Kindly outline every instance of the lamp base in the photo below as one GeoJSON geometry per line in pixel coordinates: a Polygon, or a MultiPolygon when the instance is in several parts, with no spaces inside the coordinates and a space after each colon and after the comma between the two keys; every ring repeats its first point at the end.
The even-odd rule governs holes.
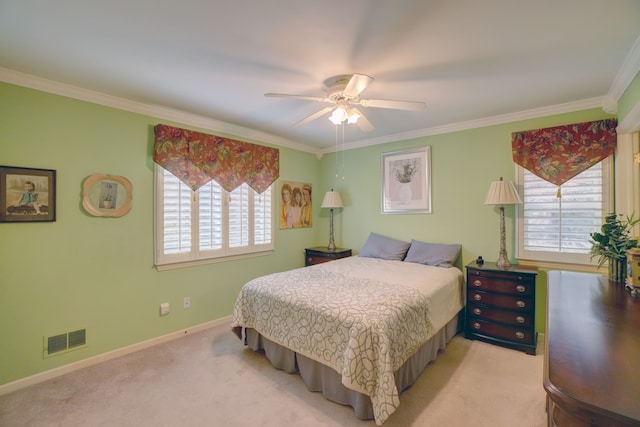
{"type": "Polygon", "coordinates": [[[333,217],[333,208],[331,208],[330,211],[330,241],[328,246],[327,249],[331,251],[335,251],[336,247],[334,241],[333,217]]]}
{"type": "Polygon", "coordinates": [[[512,264],[510,262],[507,255],[506,251],[504,252],[500,252],[499,257],[496,263],[497,266],[501,268],[506,268],[504,269],[511,267],[512,264]]]}

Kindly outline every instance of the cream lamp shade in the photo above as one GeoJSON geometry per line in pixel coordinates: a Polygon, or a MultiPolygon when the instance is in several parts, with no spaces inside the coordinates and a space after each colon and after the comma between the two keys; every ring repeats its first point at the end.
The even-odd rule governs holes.
{"type": "Polygon", "coordinates": [[[504,205],[521,204],[522,201],[513,183],[505,181],[501,177],[499,181],[492,182],[486,197],[484,204],[491,205],[504,205]]]}
{"type": "Polygon", "coordinates": [[[326,193],[323,200],[321,207],[324,208],[340,208],[344,207],[344,206],[339,193],[334,191],[332,190],[326,193]]]}
{"type": "Polygon", "coordinates": [[[492,182],[486,197],[484,204],[489,205],[500,205],[500,250],[498,259],[496,263],[496,266],[507,269],[512,266],[507,255],[505,240],[506,234],[504,209],[504,205],[522,204],[522,201],[513,183],[505,181],[500,176],[500,180],[492,182]]]}
{"type": "Polygon", "coordinates": [[[330,238],[328,247],[328,250],[335,251],[336,247],[334,242],[333,213],[333,208],[343,208],[344,205],[338,192],[332,190],[326,193],[321,206],[323,208],[330,208],[330,238]]]}

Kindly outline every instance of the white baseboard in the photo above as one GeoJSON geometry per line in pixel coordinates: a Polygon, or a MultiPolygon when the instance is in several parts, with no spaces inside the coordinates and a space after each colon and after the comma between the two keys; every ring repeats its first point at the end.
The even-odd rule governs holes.
{"type": "Polygon", "coordinates": [[[202,331],[225,323],[230,324],[231,320],[231,316],[227,316],[222,318],[211,321],[151,339],[85,359],[46,371],[5,384],[0,386],[0,396],[13,392],[31,385],[37,384],[60,376],[80,369],[100,363],[169,341],[184,337],[186,335],[202,331]]]}

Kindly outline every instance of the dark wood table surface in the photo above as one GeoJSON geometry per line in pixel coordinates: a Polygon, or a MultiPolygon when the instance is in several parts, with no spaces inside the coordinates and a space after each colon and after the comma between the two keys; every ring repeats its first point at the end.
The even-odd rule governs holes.
{"type": "Polygon", "coordinates": [[[640,425],[640,296],[633,297],[621,283],[610,282],[605,275],[559,271],[549,271],[548,276],[548,290],[544,388],[552,400],[566,412],[583,420],[587,419],[595,425],[640,425]]]}

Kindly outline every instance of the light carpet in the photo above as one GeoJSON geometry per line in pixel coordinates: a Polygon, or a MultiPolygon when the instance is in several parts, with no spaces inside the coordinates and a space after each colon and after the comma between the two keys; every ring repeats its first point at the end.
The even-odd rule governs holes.
{"type": "MultiPolygon", "coordinates": [[[[356,419],[352,409],[326,400],[321,394],[309,392],[299,376],[274,369],[262,353],[255,353],[244,346],[226,325],[196,333],[31,386],[0,397],[0,427],[33,426],[119,426],[181,426],[188,427],[211,426],[346,426],[375,427],[375,422],[356,419]]],[[[383,426],[388,427],[412,426],[431,427],[501,426],[538,427],[546,426],[545,395],[542,385],[543,355],[534,356],[476,341],[466,340],[459,334],[425,370],[414,385],[401,395],[400,406],[383,426]]]]}

